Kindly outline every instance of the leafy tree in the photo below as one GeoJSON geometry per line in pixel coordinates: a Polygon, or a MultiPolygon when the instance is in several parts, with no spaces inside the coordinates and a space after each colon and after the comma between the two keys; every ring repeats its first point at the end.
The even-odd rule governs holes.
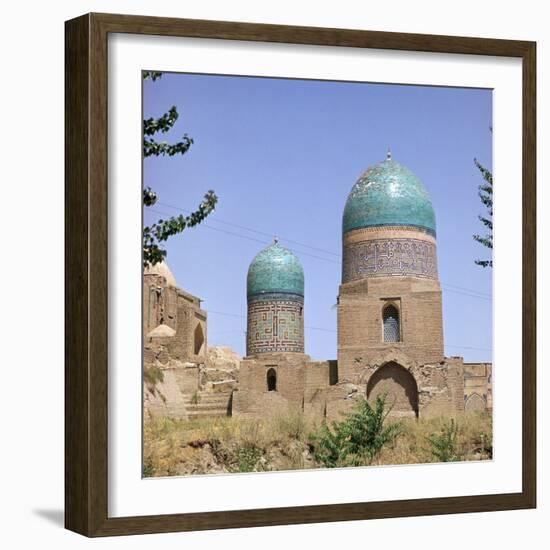
{"type": "Polygon", "coordinates": [[[430,445],[432,456],[437,460],[441,462],[450,462],[460,460],[460,455],[458,449],[458,434],[459,428],[457,423],[451,417],[450,422],[445,422],[442,426],[440,432],[433,433],[427,438],[430,445]]]}
{"type": "Polygon", "coordinates": [[[312,436],[315,458],[327,467],[370,465],[385,445],[393,441],[401,432],[401,425],[396,423],[386,425],[386,419],[391,409],[386,409],[386,395],[378,395],[373,406],[363,397],[359,398],[355,404],[352,411],[346,415],[345,419],[339,422],[332,422],[331,426],[324,424],[317,433],[312,436]]]}
{"type": "MultiPolygon", "coordinates": [[[[492,220],[493,212],[493,173],[486,168],[475,158],[474,163],[482,175],[484,182],[478,187],[478,194],[481,201],[487,210],[487,214],[478,216],[480,220],[488,231],[484,236],[477,234],[473,235],[473,238],[482,245],[492,250],[493,246],[493,224],[492,220]]],[[[492,260],[478,260],[474,263],[483,267],[492,267],[493,263],[492,260]]]]}
{"type": "MultiPolygon", "coordinates": [[[[169,238],[201,223],[214,209],[218,199],[214,191],[209,190],[194,212],[187,215],[180,215],[160,220],[143,228],[143,267],[151,266],[163,261],[167,253],[162,243],[166,242],[169,238]]],[[[164,141],[157,141],[154,136],[160,133],[166,133],[174,126],[179,116],[177,106],[173,106],[159,118],[148,118],[143,120],[143,149],[144,159],[149,157],[185,155],[193,143],[193,139],[186,134],[177,143],[168,143],[164,141]]],[[[158,197],[155,191],[147,185],[143,190],[143,201],[144,207],[151,207],[157,202],[158,197]]],[[[156,81],[162,77],[162,72],[144,71],[142,79],[156,81]]]]}

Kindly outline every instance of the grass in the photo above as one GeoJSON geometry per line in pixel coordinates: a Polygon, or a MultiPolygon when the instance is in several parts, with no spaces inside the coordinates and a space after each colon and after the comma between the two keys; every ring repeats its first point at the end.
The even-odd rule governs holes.
{"type": "MultiPolygon", "coordinates": [[[[313,421],[298,410],[291,410],[286,414],[263,420],[223,417],[188,420],[177,420],[147,416],[144,425],[144,476],[158,476],[303,469],[324,467],[322,463],[315,459],[315,436],[323,429],[321,423],[313,421]]],[[[420,420],[408,419],[399,419],[399,434],[387,442],[372,460],[373,465],[441,462],[430,441],[444,436],[451,422],[450,418],[440,417],[420,420]]],[[[456,460],[483,460],[492,458],[492,432],[491,417],[485,414],[473,413],[455,418],[456,436],[451,459],[456,460]]],[[[393,421],[388,417],[387,421],[390,425],[393,421]]]]}
{"type": "Polygon", "coordinates": [[[446,417],[436,417],[418,420],[410,419],[404,419],[400,421],[402,425],[402,433],[392,444],[384,447],[374,464],[411,464],[437,462],[443,462],[441,455],[430,441],[442,437],[450,437],[449,433],[451,422],[456,426],[456,440],[451,458],[455,460],[484,460],[492,458],[492,420],[490,415],[483,413],[470,413],[453,419],[446,417]]]}
{"type": "Polygon", "coordinates": [[[147,391],[153,395],[158,395],[165,401],[166,401],[165,397],[156,386],[164,381],[164,375],[163,371],[159,368],[155,366],[151,366],[144,368],[143,373],[143,381],[147,391]]]}

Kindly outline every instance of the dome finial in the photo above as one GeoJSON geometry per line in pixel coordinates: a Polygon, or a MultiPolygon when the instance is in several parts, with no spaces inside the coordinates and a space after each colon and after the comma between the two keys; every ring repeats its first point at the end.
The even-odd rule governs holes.
{"type": "Polygon", "coordinates": [[[388,146],[387,153],[387,159],[385,160],[392,160],[392,155],[391,150],[388,146]]]}
{"type": "Polygon", "coordinates": [[[273,238],[273,242],[274,244],[278,244],[279,242],[279,238],[278,236],[274,236],[273,238]]]}

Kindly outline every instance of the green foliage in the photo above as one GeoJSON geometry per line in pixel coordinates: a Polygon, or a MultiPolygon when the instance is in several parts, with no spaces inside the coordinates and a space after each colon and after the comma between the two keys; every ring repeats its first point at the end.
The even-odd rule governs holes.
{"type": "Polygon", "coordinates": [[[491,434],[483,430],[480,430],[473,434],[470,438],[474,453],[478,453],[480,455],[480,459],[483,460],[486,458],[493,458],[493,439],[491,434]]]}
{"type": "Polygon", "coordinates": [[[154,205],[157,201],[157,194],[149,187],[145,187],[143,190],[143,204],[148,207],[154,205]]]}
{"type": "MultiPolygon", "coordinates": [[[[196,210],[186,216],[180,215],[158,220],[158,222],[143,228],[143,268],[154,265],[164,260],[167,253],[162,244],[171,237],[199,224],[214,210],[218,200],[213,190],[209,190],[196,210]]],[[[150,157],[183,155],[187,153],[194,141],[185,133],[179,142],[169,143],[165,141],[157,141],[153,136],[159,133],[166,133],[171,130],[179,117],[177,106],[172,106],[168,111],[158,118],[151,117],[143,120],[143,152],[144,158],[150,157]]],[[[157,195],[150,186],[145,186],[143,192],[143,203],[145,207],[153,206],[157,201],[157,195]]],[[[161,72],[143,71],[143,79],[155,81],[163,76],[161,72]]]]}
{"type": "Polygon", "coordinates": [[[162,76],[162,72],[150,71],[143,71],[142,74],[143,80],[147,80],[149,79],[153,81],[157,81],[156,80],[161,78],[162,76]]]}
{"type": "Polygon", "coordinates": [[[459,428],[455,420],[451,418],[450,421],[445,421],[442,426],[440,431],[432,433],[427,439],[430,445],[430,450],[433,457],[440,462],[451,462],[460,460],[460,455],[458,447],[458,436],[459,428]]]}
{"type": "Polygon", "coordinates": [[[386,419],[391,409],[386,409],[386,395],[378,395],[373,406],[365,399],[361,397],[356,402],[352,411],[346,415],[345,419],[339,422],[332,422],[331,426],[324,424],[312,438],[315,459],[328,467],[354,466],[367,465],[371,464],[378,455],[384,446],[394,441],[401,432],[401,424],[395,423],[386,425],[386,419]]]}
{"type": "MultiPolygon", "coordinates": [[[[143,146],[144,148],[144,157],[157,156],[169,156],[171,157],[180,154],[182,155],[186,153],[194,142],[192,138],[190,138],[185,134],[180,142],[172,144],[165,142],[158,142],[152,138],[144,138],[143,146]]],[[[154,122],[157,122],[161,119],[158,119],[154,122]]]]}
{"type": "Polygon", "coordinates": [[[197,405],[200,403],[201,399],[200,395],[197,390],[192,395],[190,400],[191,404],[196,405],[197,405]]]}
{"type": "MultiPolygon", "coordinates": [[[[484,236],[477,234],[473,235],[473,239],[489,249],[493,249],[493,224],[492,220],[493,212],[493,174],[476,159],[474,159],[474,163],[482,175],[484,182],[478,188],[478,194],[482,203],[487,208],[487,213],[485,216],[479,215],[479,219],[488,231],[484,236]]],[[[483,267],[492,267],[493,263],[492,260],[475,260],[475,263],[483,267]]]]}
{"type": "MultiPolygon", "coordinates": [[[[182,232],[184,229],[193,227],[201,223],[214,209],[218,199],[213,190],[209,190],[205,195],[197,210],[186,216],[182,215],[174,216],[167,219],[160,219],[155,223],[150,226],[143,227],[143,259],[144,267],[161,262],[166,257],[166,250],[161,247],[160,243],[164,242],[170,237],[182,232]]],[[[146,193],[150,196],[153,192],[148,188],[144,193],[144,202],[149,199],[145,198],[146,193]]],[[[156,193],[154,199],[156,202],[156,193]]]]}
{"type": "Polygon", "coordinates": [[[143,373],[143,381],[148,391],[153,395],[158,395],[164,402],[166,399],[162,392],[157,388],[157,384],[164,381],[164,375],[163,371],[159,367],[154,366],[144,368],[143,373]]]}
{"type": "Polygon", "coordinates": [[[258,462],[262,455],[262,452],[260,448],[254,444],[250,443],[246,443],[234,449],[233,455],[234,465],[229,469],[234,472],[251,472],[257,469],[258,462]]]}
{"type": "Polygon", "coordinates": [[[159,382],[164,382],[164,376],[163,371],[159,368],[155,366],[145,367],[143,375],[144,382],[153,385],[157,384],[159,382]]]}
{"type": "Polygon", "coordinates": [[[156,470],[152,462],[153,461],[147,461],[147,462],[143,464],[143,477],[150,477],[154,476],[156,470]]]}
{"type": "Polygon", "coordinates": [[[151,117],[143,121],[143,133],[147,136],[151,136],[158,132],[166,133],[173,127],[179,116],[176,106],[172,106],[169,111],[157,119],[151,117]]]}
{"type": "Polygon", "coordinates": [[[491,434],[487,434],[483,432],[480,432],[478,439],[474,442],[479,443],[479,450],[482,455],[487,457],[492,458],[493,452],[493,447],[492,438],[491,434]]]}

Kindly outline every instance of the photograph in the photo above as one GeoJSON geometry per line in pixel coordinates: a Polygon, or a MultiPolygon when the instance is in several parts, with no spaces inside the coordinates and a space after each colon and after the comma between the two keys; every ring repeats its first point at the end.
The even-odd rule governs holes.
{"type": "Polygon", "coordinates": [[[493,359],[493,89],[483,88],[171,72],[142,70],[142,274],[142,356],[143,360],[142,477],[224,475],[333,468],[370,467],[493,460],[493,359]]]}

